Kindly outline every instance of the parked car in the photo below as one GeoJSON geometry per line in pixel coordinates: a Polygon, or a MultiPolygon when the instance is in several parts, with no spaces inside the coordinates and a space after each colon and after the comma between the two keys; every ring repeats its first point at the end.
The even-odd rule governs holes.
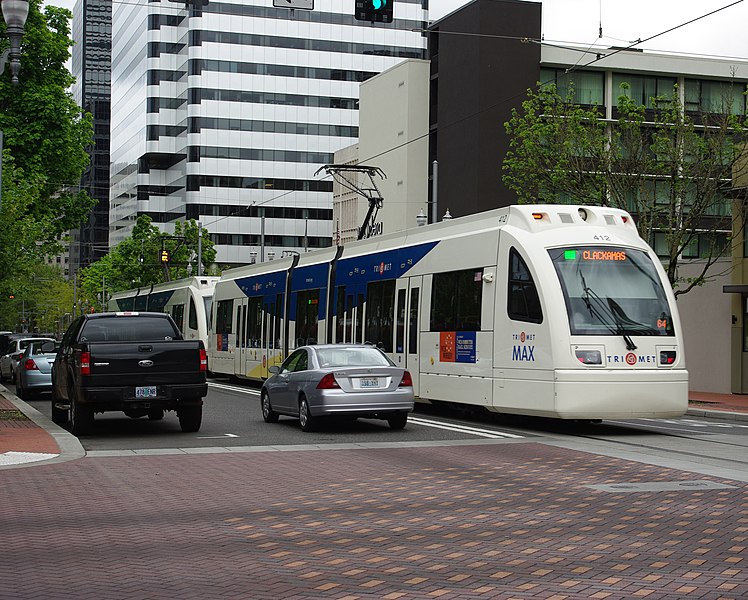
{"type": "Polygon", "coordinates": [[[29,344],[33,342],[48,341],[54,342],[54,339],[50,337],[24,337],[16,339],[11,339],[5,353],[0,358],[0,381],[15,381],[15,375],[19,359],[29,344]]]}
{"type": "Polygon", "coordinates": [[[408,413],[414,409],[414,392],[410,373],[392,362],[382,351],[372,345],[333,345],[303,346],[294,351],[280,366],[271,366],[269,370],[272,375],[264,383],[261,390],[261,405],[264,420],[269,423],[277,422],[279,415],[298,417],[303,431],[314,430],[320,418],[333,415],[386,419],[392,429],[403,429],[407,423],[408,413]]]}
{"type": "Polygon", "coordinates": [[[40,342],[36,341],[28,345],[20,358],[16,371],[16,395],[23,400],[29,400],[33,394],[51,391],[52,387],[51,371],[55,358],[60,346],[59,342],[51,341],[40,342]]]}

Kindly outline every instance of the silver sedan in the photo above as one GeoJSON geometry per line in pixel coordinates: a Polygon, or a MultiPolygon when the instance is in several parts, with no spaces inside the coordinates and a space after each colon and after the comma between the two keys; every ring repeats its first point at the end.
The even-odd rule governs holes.
{"type": "Polygon", "coordinates": [[[59,342],[50,340],[46,341],[33,341],[27,346],[18,363],[16,370],[16,395],[23,400],[31,399],[32,394],[51,391],[52,387],[51,374],[52,366],[59,348],[59,342]]]}
{"type": "Polygon", "coordinates": [[[263,384],[261,392],[261,404],[264,421],[271,423],[277,422],[279,415],[298,417],[303,431],[313,430],[321,417],[336,415],[386,419],[392,429],[403,429],[407,422],[408,414],[414,408],[414,394],[411,376],[408,371],[395,365],[383,352],[371,345],[321,345],[299,347],[279,366],[273,366],[268,370],[273,374],[263,384]]]}

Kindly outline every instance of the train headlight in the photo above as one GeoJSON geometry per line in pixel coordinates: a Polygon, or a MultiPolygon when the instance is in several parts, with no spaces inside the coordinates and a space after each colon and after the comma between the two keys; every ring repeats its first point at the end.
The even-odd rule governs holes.
{"type": "Polygon", "coordinates": [[[676,350],[661,350],[659,353],[659,364],[666,366],[673,365],[676,361],[676,350]]]}
{"type": "Polygon", "coordinates": [[[602,354],[599,350],[595,350],[575,349],[575,355],[578,360],[582,363],[586,365],[602,365],[602,354]]]}

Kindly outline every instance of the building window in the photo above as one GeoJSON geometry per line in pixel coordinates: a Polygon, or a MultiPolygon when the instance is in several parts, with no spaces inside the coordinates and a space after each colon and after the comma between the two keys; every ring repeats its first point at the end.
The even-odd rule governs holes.
{"type": "Polygon", "coordinates": [[[599,106],[604,106],[604,76],[603,72],[587,71],[582,71],[570,73],[561,70],[542,68],[540,74],[541,85],[550,83],[555,84],[558,92],[561,97],[566,99],[570,91],[573,90],[573,102],[580,105],[599,106]]]}
{"type": "Polygon", "coordinates": [[[624,96],[631,99],[636,103],[647,108],[654,108],[656,99],[661,98],[668,99],[672,98],[676,83],[676,79],[671,77],[650,77],[627,74],[615,73],[613,76],[613,89],[614,99],[613,106],[618,106],[619,102],[619,97],[624,96]],[[626,84],[622,89],[622,84],[626,84]]]}
{"type": "Polygon", "coordinates": [[[722,114],[746,115],[746,83],[700,80],[685,80],[685,107],[686,111],[715,113],[722,114]]]}

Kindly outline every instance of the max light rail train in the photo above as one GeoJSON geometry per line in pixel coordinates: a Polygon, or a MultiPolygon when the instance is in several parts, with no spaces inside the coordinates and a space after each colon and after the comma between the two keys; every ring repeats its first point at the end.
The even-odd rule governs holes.
{"type": "MultiPolygon", "coordinates": [[[[688,409],[688,381],[680,323],[674,296],[659,259],[638,233],[631,215],[614,208],[561,205],[513,206],[281,259],[228,270],[216,281],[206,341],[211,372],[259,381],[268,377],[268,367],[279,364],[296,346],[319,343],[376,343],[397,364],[411,371],[417,400],[477,405],[496,412],[570,419],[600,419],[680,416],[688,409]]],[[[129,309],[115,299],[112,309],[129,309]]]]}

